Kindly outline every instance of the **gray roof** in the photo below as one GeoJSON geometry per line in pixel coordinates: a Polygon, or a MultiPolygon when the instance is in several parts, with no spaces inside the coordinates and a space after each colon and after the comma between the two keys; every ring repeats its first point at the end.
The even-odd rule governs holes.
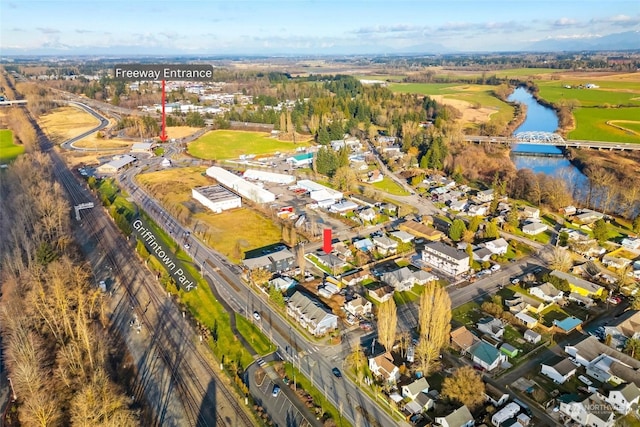
{"type": "Polygon", "coordinates": [[[445,244],[441,242],[429,242],[425,244],[425,249],[428,248],[432,250],[440,253],[457,260],[463,260],[469,257],[465,251],[461,251],[451,246],[445,244]]]}
{"type": "Polygon", "coordinates": [[[564,376],[568,374],[572,371],[576,371],[576,367],[569,359],[559,356],[555,356],[548,360],[544,365],[550,366],[557,372],[561,375],[564,376]]]}
{"type": "Polygon", "coordinates": [[[633,383],[623,385],[619,386],[616,390],[620,392],[625,398],[627,402],[631,402],[636,398],[640,397],[640,389],[633,383]]]}
{"type": "Polygon", "coordinates": [[[464,405],[450,414],[448,416],[444,417],[448,425],[452,427],[457,427],[462,426],[469,422],[473,420],[473,418],[468,408],[464,405]]]}
{"type": "Polygon", "coordinates": [[[331,311],[323,306],[321,302],[313,299],[300,292],[296,291],[289,299],[288,304],[293,307],[297,307],[306,317],[318,323],[326,317],[331,316],[336,317],[331,311]]]}
{"type": "Polygon", "coordinates": [[[602,286],[593,283],[570,274],[556,270],[553,270],[550,274],[561,279],[566,279],[569,283],[586,290],[592,293],[596,293],[602,286]]]}
{"type": "Polygon", "coordinates": [[[416,394],[424,390],[429,388],[429,385],[425,377],[421,377],[420,379],[414,381],[410,384],[403,386],[406,387],[411,394],[416,394]]]}
{"type": "Polygon", "coordinates": [[[250,269],[263,268],[270,265],[271,263],[290,258],[294,258],[293,253],[286,249],[279,251],[258,257],[246,259],[245,258],[242,262],[243,265],[250,269]]]}

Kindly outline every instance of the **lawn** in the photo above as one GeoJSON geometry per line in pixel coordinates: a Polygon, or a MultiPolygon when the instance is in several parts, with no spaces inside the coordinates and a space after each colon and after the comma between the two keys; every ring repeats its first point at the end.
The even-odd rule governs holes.
{"type": "Polygon", "coordinates": [[[458,322],[463,325],[468,326],[474,325],[476,321],[482,317],[479,304],[473,301],[471,301],[453,309],[452,312],[452,319],[458,322]]]}
{"type": "Polygon", "coordinates": [[[254,349],[259,355],[264,356],[268,354],[276,349],[274,345],[269,340],[259,329],[256,325],[244,317],[237,313],[235,313],[236,325],[239,332],[254,349]]]}
{"type": "Polygon", "coordinates": [[[0,163],[6,163],[13,160],[19,156],[20,154],[24,153],[24,146],[15,144],[13,138],[13,134],[11,130],[8,130],[0,130],[0,163]]]}
{"type": "Polygon", "coordinates": [[[573,113],[576,120],[576,129],[567,134],[569,139],[584,140],[611,141],[616,142],[631,142],[640,143],[640,133],[634,134],[630,131],[636,131],[640,132],[640,107],[634,107],[632,108],[578,108],[573,113]],[[620,127],[627,129],[627,130],[620,129],[620,127]]]}
{"type": "Polygon", "coordinates": [[[310,142],[291,143],[293,142],[280,141],[271,137],[268,133],[258,132],[223,130],[216,130],[207,133],[200,138],[192,142],[188,146],[188,153],[195,157],[213,160],[236,159],[243,155],[269,155],[279,151],[282,152],[293,152],[296,148],[301,147],[308,146],[310,142]]]}
{"type": "Polygon", "coordinates": [[[399,185],[388,177],[385,176],[382,181],[372,184],[373,187],[379,190],[381,190],[390,194],[400,196],[406,196],[410,194],[399,185]]]}
{"type": "Polygon", "coordinates": [[[248,208],[239,208],[216,214],[192,199],[191,189],[198,186],[211,185],[215,182],[211,178],[201,175],[206,169],[195,167],[188,168],[172,169],[143,174],[138,176],[138,182],[165,206],[167,210],[177,215],[189,225],[197,236],[210,246],[236,262],[241,261],[244,252],[272,244],[281,241],[281,229],[269,219],[248,208]],[[242,227],[237,226],[242,223],[242,227]]]}
{"type": "Polygon", "coordinates": [[[81,134],[95,127],[99,124],[99,120],[82,109],[73,107],[60,107],[40,117],[39,121],[41,126],[51,140],[57,143],[63,142],[73,137],[81,134]]]}
{"type": "Polygon", "coordinates": [[[412,290],[399,292],[394,292],[393,296],[394,300],[398,306],[410,303],[419,300],[420,296],[424,291],[424,286],[419,285],[415,285],[412,290]]]}

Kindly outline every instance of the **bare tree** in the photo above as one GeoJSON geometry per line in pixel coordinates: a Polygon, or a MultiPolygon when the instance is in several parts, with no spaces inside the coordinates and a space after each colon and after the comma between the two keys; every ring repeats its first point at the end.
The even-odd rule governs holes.
{"type": "Polygon", "coordinates": [[[438,362],[441,349],[448,345],[451,326],[451,301],[445,289],[435,282],[431,281],[425,285],[425,289],[420,299],[419,316],[419,332],[420,338],[416,350],[416,356],[419,362],[424,375],[427,375],[435,369],[438,362]]]}
{"type": "Polygon", "coordinates": [[[561,271],[566,272],[570,270],[573,265],[573,260],[570,252],[565,249],[561,247],[555,247],[548,257],[548,260],[552,269],[561,271]]]}
{"type": "Polygon", "coordinates": [[[388,350],[390,351],[395,341],[397,326],[397,308],[394,299],[390,297],[390,299],[382,303],[379,308],[378,315],[378,334],[379,342],[388,350]]]}

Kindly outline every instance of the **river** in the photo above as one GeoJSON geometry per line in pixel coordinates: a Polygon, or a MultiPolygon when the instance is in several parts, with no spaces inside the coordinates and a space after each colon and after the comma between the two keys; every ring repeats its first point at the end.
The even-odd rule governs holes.
{"type": "MultiPolygon", "coordinates": [[[[543,173],[563,179],[566,183],[568,189],[577,201],[584,201],[588,192],[589,182],[587,177],[583,174],[564,157],[560,148],[553,146],[546,146],[527,144],[517,144],[512,148],[511,157],[517,169],[527,168],[536,173],[543,173]]],[[[508,97],[509,101],[525,104],[527,108],[526,120],[515,130],[514,134],[527,131],[555,132],[558,128],[558,119],[554,110],[539,104],[535,98],[523,87],[519,87],[508,97]]]]}

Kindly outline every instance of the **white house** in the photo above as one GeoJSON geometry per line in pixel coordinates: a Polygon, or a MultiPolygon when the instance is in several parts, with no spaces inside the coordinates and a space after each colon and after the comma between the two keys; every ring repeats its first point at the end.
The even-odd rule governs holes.
{"type": "Polygon", "coordinates": [[[510,397],[508,393],[503,392],[496,387],[489,383],[485,383],[485,399],[497,408],[501,406],[508,401],[510,397]]]}
{"type": "Polygon", "coordinates": [[[396,239],[404,243],[408,243],[412,241],[415,237],[409,233],[406,232],[402,230],[397,230],[399,231],[395,231],[388,233],[396,239]]]}
{"type": "Polygon", "coordinates": [[[555,382],[559,384],[563,384],[576,373],[576,367],[568,358],[553,357],[545,363],[541,363],[541,373],[550,378],[555,382]]]}
{"type": "Polygon", "coordinates": [[[492,337],[496,339],[500,339],[504,333],[504,325],[501,320],[496,318],[489,317],[479,319],[476,326],[479,331],[492,337]]]}
{"type": "Polygon", "coordinates": [[[397,241],[393,240],[386,236],[379,237],[375,237],[372,239],[375,247],[376,247],[379,253],[384,255],[396,253],[398,245],[397,241]]]}
{"type": "Polygon", "coordinates": [[[526,224],[522,227],[522,229],[523,233],[529,235],[536,235],[541,233],[547,230],[547,226],[544,224],[540,222],[531,222],[526,224]]]}
{"type": "Polygon", "coordinates": [[[511,402],[503,408],[494,414],[491,419],[492,425],[499,426],[508,419],[513,418],[520,412],[521,408],[516,402],[511,402]]]}
{"type": "Polygon", "coordinates": [[[529,315],[524,311],[519,311],[515,316],[522,324],[528,328],[532,328],[538,325],[538,320],[533,317],[529,315]]]}
{"type": "Polygon", "coordinates": [[[487,242],[484,244],[485,248],[489,249],[492,254],[501,255],[506,254],[509,246],[508,242],[503,238],[499,238],[492,241],[487,242]]]}
{"type": "Polygon", "coordinates": [[[487,209],[487,207],[483,205],[470,205],[467,210],[467,213],[471,216],[482,216],[486,215],[487,209]]]}
{"type": "Polygon", "coordinates": [[[344,304],[344,308],[346,312],[351,314],[355,316],[359,316],[371,313],[372,307],[372,303],[359,295],[344,304]]]}
{"type": "Polygon", "coordinates": [[[602,394],[598,393],[600,397],[608,403],[612,405],[615,410],[620,413],[626,415],[633,409],[634,405],[637,407],[640,403],[640,389],[633,383],[621,385],[611,390],[609,390],[607,394],[602,394]]]}
{"type": "Polygon", "coordinates": [[[488,190],[479,191],[476,196],[476,199],[481,203],[486,203],[491,202],[494,198],[494,189],[486,189],[488,190]]]}
{"type": "Polygon", "coordinates": [[[423,285],[430,281],[436,280],[438,278],[430,273],[421,270],[413,271],[407,267],[402,267],[402,268],[389,272],[384,272],[380,280],[392,286],[397,292],[409,290],[416,284],[423,285]]]}
{"type": "Polygon", "coordinates": [[[567,395],[568,400],[560,398],[560,404],[559,411],[578,423],[583,426],[598,427],[613,427],[615,424],[615,416],[609,405],[594,394],[582,400],[571,400],[572,397],[576,397],[578,395],[567,395]]]}
{"type": "Polygon", "coordinates": [[[604,337],[611,336],[609,345],[614,348],[622,349],[629,338],[640,338],[640,311],[636,310],[627,310],[618,317],[610,320],[607,325],[604,326],[604,337]]]}
{"type": "Polygon", "coordinates": [[[448,274],[455,276],[465,273],[470,269],[468,254],[464,251],[458,250],[441,242],[429,242],[425,244],[422,254],[422,260],[426,263],[448,274]]]}
{"type": "Polygon", "coordinates": [[[369,368],[374,375],[387,383],[396,383],[400,377],[399,368],[394,363],[393,357],[390,352],[386,352],[375,357],[369,358],[369,368]]]}
{"type": "Polygon", "coordinates": [[[367,208],[358,213],[359,218],[364,221],[373,222],[375,219],[377,215],[373,209],[371,208],[367,208]]]}
{"type": "Polygon", "coordinates": [[[409,384],[401,386],[401,392],[402,396],[414,400],[421,393],[429,393],[429,385],[425,377],[420,377],[422,378],[416,380],[409,384]]]}
{"type": "Polygon", "coordinates": [[[337,328],[337,323],[338,317],[332,313],[329,309],[324,307],[319,301],[311,298],[300,292],[295,292],[290,298],[288,302],[286,311],[289,316],[294,318],[300,325],[311,333],[316,336],[321,336],[337,328]]]}
{"type": "Polygon", "coordinates": [[[440,426],[445,427],[471,427],[475,425],[475,422],[468,408],[464,405],[450,414],[445,417],[435,417],[435,423],[440,426]]]}
{"type": "Polygon", "coordinates": [[[534,207],[524,206],[521,212],[521,216],[525,219],[539,219],[540,217],[540,211],[539,209],[534,207]]]}
{"type": "Polygon", "coordinates": [[[535,344],[541,341],[542,337],[539,333],[536,332],[529,329],[524,333],[524,339],[528,342],[534,344],[535,344]]]}
{"type": "Polygon", "coordinates": [[[501,363],[507,361],[507,356],[491,345],[483,341],[479,341],[469,349],[469,354],[474,363],[479,366],[488,371],[490,371],[500,366],[501,363]]]}
{"type": "Polygon", "coordinates": [[[281,276],[273,279],[269,281],[269,284],[277,289],[278,291],[283,292],[293,287],[297,284],[296,280],[290,277],[285,276],[281,276]]]}
{"type": "Polygon", "coordinates": [[[547,302],[556,302],[562,299],[564,295],[563,291],[557,290],[549,281],[538,286],[535,286],[528,289],[530,294],[539,298],[547,302]]]}

